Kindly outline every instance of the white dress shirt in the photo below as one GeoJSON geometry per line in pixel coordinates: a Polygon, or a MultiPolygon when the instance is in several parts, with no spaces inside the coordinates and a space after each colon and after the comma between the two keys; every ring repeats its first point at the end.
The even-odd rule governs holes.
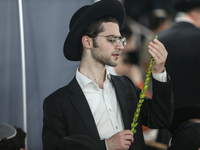
{"type": "Polygon", "coordinates": [[[110,137],[120,131],[124,130],[124,127],[122,119],[121,112],[116,96],[115,92],[114,87],[111,82],[110,74],[107,71],[106,76],[106,78],[103,85],[103,89],[100,89],[97,84],[82,74],[77,69],[76,76],[76,78],[86,98],[89,105],[95,121],[101,140],[106,139],[110,137]]]}
{"type": "MultiPolygon", "coordinates": [[[[87,77],[79,72],[77,68],[76,74],[76,78],[86,98],[90,108],[96,124],[98,132],[100,136],[101,140],[106,139],[107,139],[118,132],[124,130],[124,126],[121,114],[121,112],[116,96],[115,90],[111,80],[111,77],[108,71],[106,69],[106,76],[105,80],[103,84],[103,89],[100,89],[97,84],[87,77]]],[[[153,73],[153,77],[157,80],[162,82],[166,82],[166,70],[165,72],[161,74],[157,74],[153,73]]]]}

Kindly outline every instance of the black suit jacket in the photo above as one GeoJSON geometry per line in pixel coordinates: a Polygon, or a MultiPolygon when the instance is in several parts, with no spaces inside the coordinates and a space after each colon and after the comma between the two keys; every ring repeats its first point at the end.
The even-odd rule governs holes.
{"type": "MultiPolygon", "coordinates": [[[[53,150],[58,149],[62,138],[66,136],[73,135],[84,135],[90,137],[97,142],[101,150],[106,150],[105,144],[105,140],[100,140],[100,139],[95,123],[94,119],[86,99],[75,77],[68,85],[56,91],[49,96],[44,100],[43,108],[44,112],[43,121],[43,133],[42,137],[43,141],[43,150],[53,150]]],[[[143,124],[152,128],[165,128],[169,127],[172,119],[173,111],[173,100],[171,92],[171,86],[170,82],[163,83],[153,80],[153,92],[154,90],[153,100],[146,98],[142,106],[140,115],[138,121],[137,132],[134,136],[134,142],[130,149],[133,150],[141,150],[145,149],[145,146],[142,131],[142,124],[143,124]]],[[[134,113],[136,109],[139,96],[141,90],[136,86],[133,83],[130,79],[124,76],[121,77],[117,76],[111,76],[112,82],[115,88],[116,93],[118,102],[120,106],[122,116],[125,129],[131,129],[131,124],[133,120],[134,113]]]]}
{"type": "Polygon", "coordinates": [[[196,28],[193,24],[186,22],[177,22],[172,25],[172,27],[159,34],[158,35],[158,39],[163,43],[165,47],[168,52],[168,58],[167,56],[166,66],[165,66],[167,71],[170,75],[172,82],[172,88],[174,96],[174,101],[175,107],[176,107],[184,105],[193,104],[193,105],[200,104],[200,91],[199,93],[200,85],[200,29],[196,28]]]}

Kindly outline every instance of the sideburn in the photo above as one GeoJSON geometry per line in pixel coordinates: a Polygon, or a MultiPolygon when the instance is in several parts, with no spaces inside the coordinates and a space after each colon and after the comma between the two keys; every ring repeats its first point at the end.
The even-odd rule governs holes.
{"type": "Polygon", "coordinates": [[[96,37],[94,38],[92,38],[93,43],[93,47],[96,48],[98,48],[99,47],[96,41],[96,37]]]}

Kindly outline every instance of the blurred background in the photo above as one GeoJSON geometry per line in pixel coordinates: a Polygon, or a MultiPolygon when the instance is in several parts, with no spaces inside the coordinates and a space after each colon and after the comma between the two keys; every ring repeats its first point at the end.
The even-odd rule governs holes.
{"type": "MultiPolygon", "coordinates": [[[[69,29],[69,22],[71,17],[75,11],[84,5],[94,3],[94,0],[27,0],[21,1],[22,7],[20,7],[20,0],[1,0],[0,3],[0,115],[0,123],[7,123],[17,127],[23,128],[27,134],[27,150],[42,150],[42,144],[41,138],[42,128],[42,118],[43,114],[42,110],[42,106],[44,98],[57,89],[65,85],[74,77],[76,69],[79,65],[79,62],[73,62],[66,60],[63,54],[63,44],[69,29]],[[20,11],[22,12],[22,18],[19,17],[20,11]]],[[[127,15],[126,24],[131,30],[132,41],[134,42],[134,48],[129,48],[128,60],[126,62],[136,65],[139,71],[138,75],[143,79],[149,62],[150,56],[147,51],[148,42],[152,40],[156,34],[170,27],[174,20],[177,14],[169,0],[121,0],[125,7],[127,15]],[[137,51],[137,55],[131,54],[132,51],[137,51]]],[[[156,140],[158,131],[153,131],[154,133],[150,134],[150,138],[147,133],[146,138],[156,140]]],[[[151,97],[151,88],[149,88],[149,97],[151,97]]]]}

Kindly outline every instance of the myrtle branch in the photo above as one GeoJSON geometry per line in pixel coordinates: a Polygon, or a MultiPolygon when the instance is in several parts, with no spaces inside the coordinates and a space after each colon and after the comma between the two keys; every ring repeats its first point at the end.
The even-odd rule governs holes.
{"type": "MultiPolygon", "coordinates": [[[[144,103],[145,93],[148,87],[148,85],[152,71],[153,61],[154,61],[153,57],[151,57],[149,67],[148,65],[148,69],[146,73],[145,84],[144,82],[143,88],[140,94],[140,98],[137,104],[137,108],[135,113],[134,114],[133,123],[131,125],[132,130],[131,128],[131,130],[133,133],[134,134],[138,131],[134,128],[136,128],[138,124],[137,122],[141,108],[143,101],[144,103]]],[[[155,36],[155,39],[159,38],[157,37],[159,36],[155,36]]]]}

